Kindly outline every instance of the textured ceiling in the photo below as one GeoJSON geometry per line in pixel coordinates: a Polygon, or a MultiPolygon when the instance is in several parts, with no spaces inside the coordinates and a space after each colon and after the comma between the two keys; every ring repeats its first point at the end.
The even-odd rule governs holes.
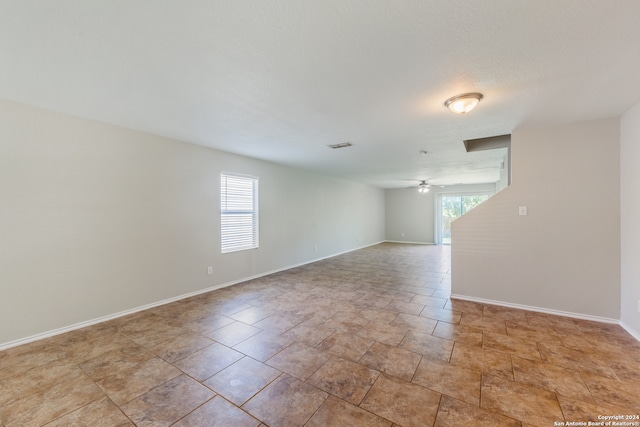
{"type": "Polygon", "coordinates": [[[400,188],[424,178],[435,184],[496,182],[502,151],[465,153],[462,140],[510,133],[517,126],[561,123],[618,116],[640,99],[640,0],[482,0],[415,1],[399,0],[247,1],[127,0],[0,0],[0,97],[254,157],[389,188],[400,188]],[[464,116],[453,115],[442,104],[447,97],[467,91],[481,91],[485,97],[476,110],[464,116]],[[352,148],[332,150],[325,145],[351,141],[352,148]]]}

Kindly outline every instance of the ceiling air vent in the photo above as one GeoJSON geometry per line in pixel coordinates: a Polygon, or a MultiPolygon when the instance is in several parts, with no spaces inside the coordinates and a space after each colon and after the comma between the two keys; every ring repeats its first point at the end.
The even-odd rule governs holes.
{"type": "Polygon", "coordinates": [[[341,143],[329,145],[327,146],[333,149],[339,149],[353,146],[354,145],[350,142],[343,142],[345,143],[341,143]]]}

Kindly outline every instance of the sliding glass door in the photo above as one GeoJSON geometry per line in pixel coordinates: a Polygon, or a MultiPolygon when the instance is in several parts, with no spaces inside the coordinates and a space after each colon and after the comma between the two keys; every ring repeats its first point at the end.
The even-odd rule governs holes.
{"type": "Polygon", "coordinates": [[[489,194],[458,195],[442,194],[439,200],[439,210],[441,214],[439,217],[440,221],[439,231],[440,229],[439,243],[448,245],[451,244],[451,223],[461,216],[489,198],[489,194]]]}

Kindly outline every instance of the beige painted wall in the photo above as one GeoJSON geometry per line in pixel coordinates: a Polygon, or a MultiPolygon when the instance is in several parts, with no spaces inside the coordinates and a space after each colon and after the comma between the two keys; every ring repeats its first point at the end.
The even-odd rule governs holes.
{"type": "Polygon", "coordinates": [[[435,211],[437,195],[446,193],[459,194],[483,192],[493,195],[496,188],[496,184],[481,184],[477,185],[465,185],[449,186],[444,188],[434,187],[426,194],[419,193],[416,188],[404,189],[385,189],[385,234],[386,240],[400,242],[427,243],[431,244],[435,243],[435,211]]]}
{"type": "Polygon", "coordinates": [[[32,336],[255,275],[279,269],[382,241],[384,237],[384,190],[334,178],[325,177],[261,161],[7,101],[0,101],[0,294],[0,345],[32,336]],[[260,177],[260,249],[221,255],[219,239],[219,175],[221,171],[250,174],[260,177]],[[207,266],[213,266],[214,275],[207,275],[207,266]]]}
{"type": "Polygon", "coordinates": [[[462,296],[611,319],[620,319],[620,168],[619,119],[608,119],[552,127],[519,129],[512,133],[512,185],[453,224],[452,269],[452,293],[462,296]],[[528,206],[528,216],[518,216],[518,206],[528,206]]]}
{"type": "Polygon", "coordinates": [[[385,190],[385,240],[400,242],[427,243],[434,243],[434,195],[433,190],[425,194],[421,194],[414,188],[409,189],[389,189],[385,190]]]}
{"type": "Polygon", "coordinates": [[[621,187],[621,319],[625,327],[633,332],[640,341],[640,312],[638,312],[638,306],[640,299],[640,167],[640,104],[638,104],[622,116],[621,121],[620,183],[621,187]]]}

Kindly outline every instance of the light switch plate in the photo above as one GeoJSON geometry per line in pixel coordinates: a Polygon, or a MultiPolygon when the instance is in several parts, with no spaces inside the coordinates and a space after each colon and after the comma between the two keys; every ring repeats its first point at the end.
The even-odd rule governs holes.
{"type": "Polygon", "coordinates": [[[522,216],[526,216],[527,214],[527,207],[525,206],[520,206],[519,209],[519,215],[522,216]]]}

